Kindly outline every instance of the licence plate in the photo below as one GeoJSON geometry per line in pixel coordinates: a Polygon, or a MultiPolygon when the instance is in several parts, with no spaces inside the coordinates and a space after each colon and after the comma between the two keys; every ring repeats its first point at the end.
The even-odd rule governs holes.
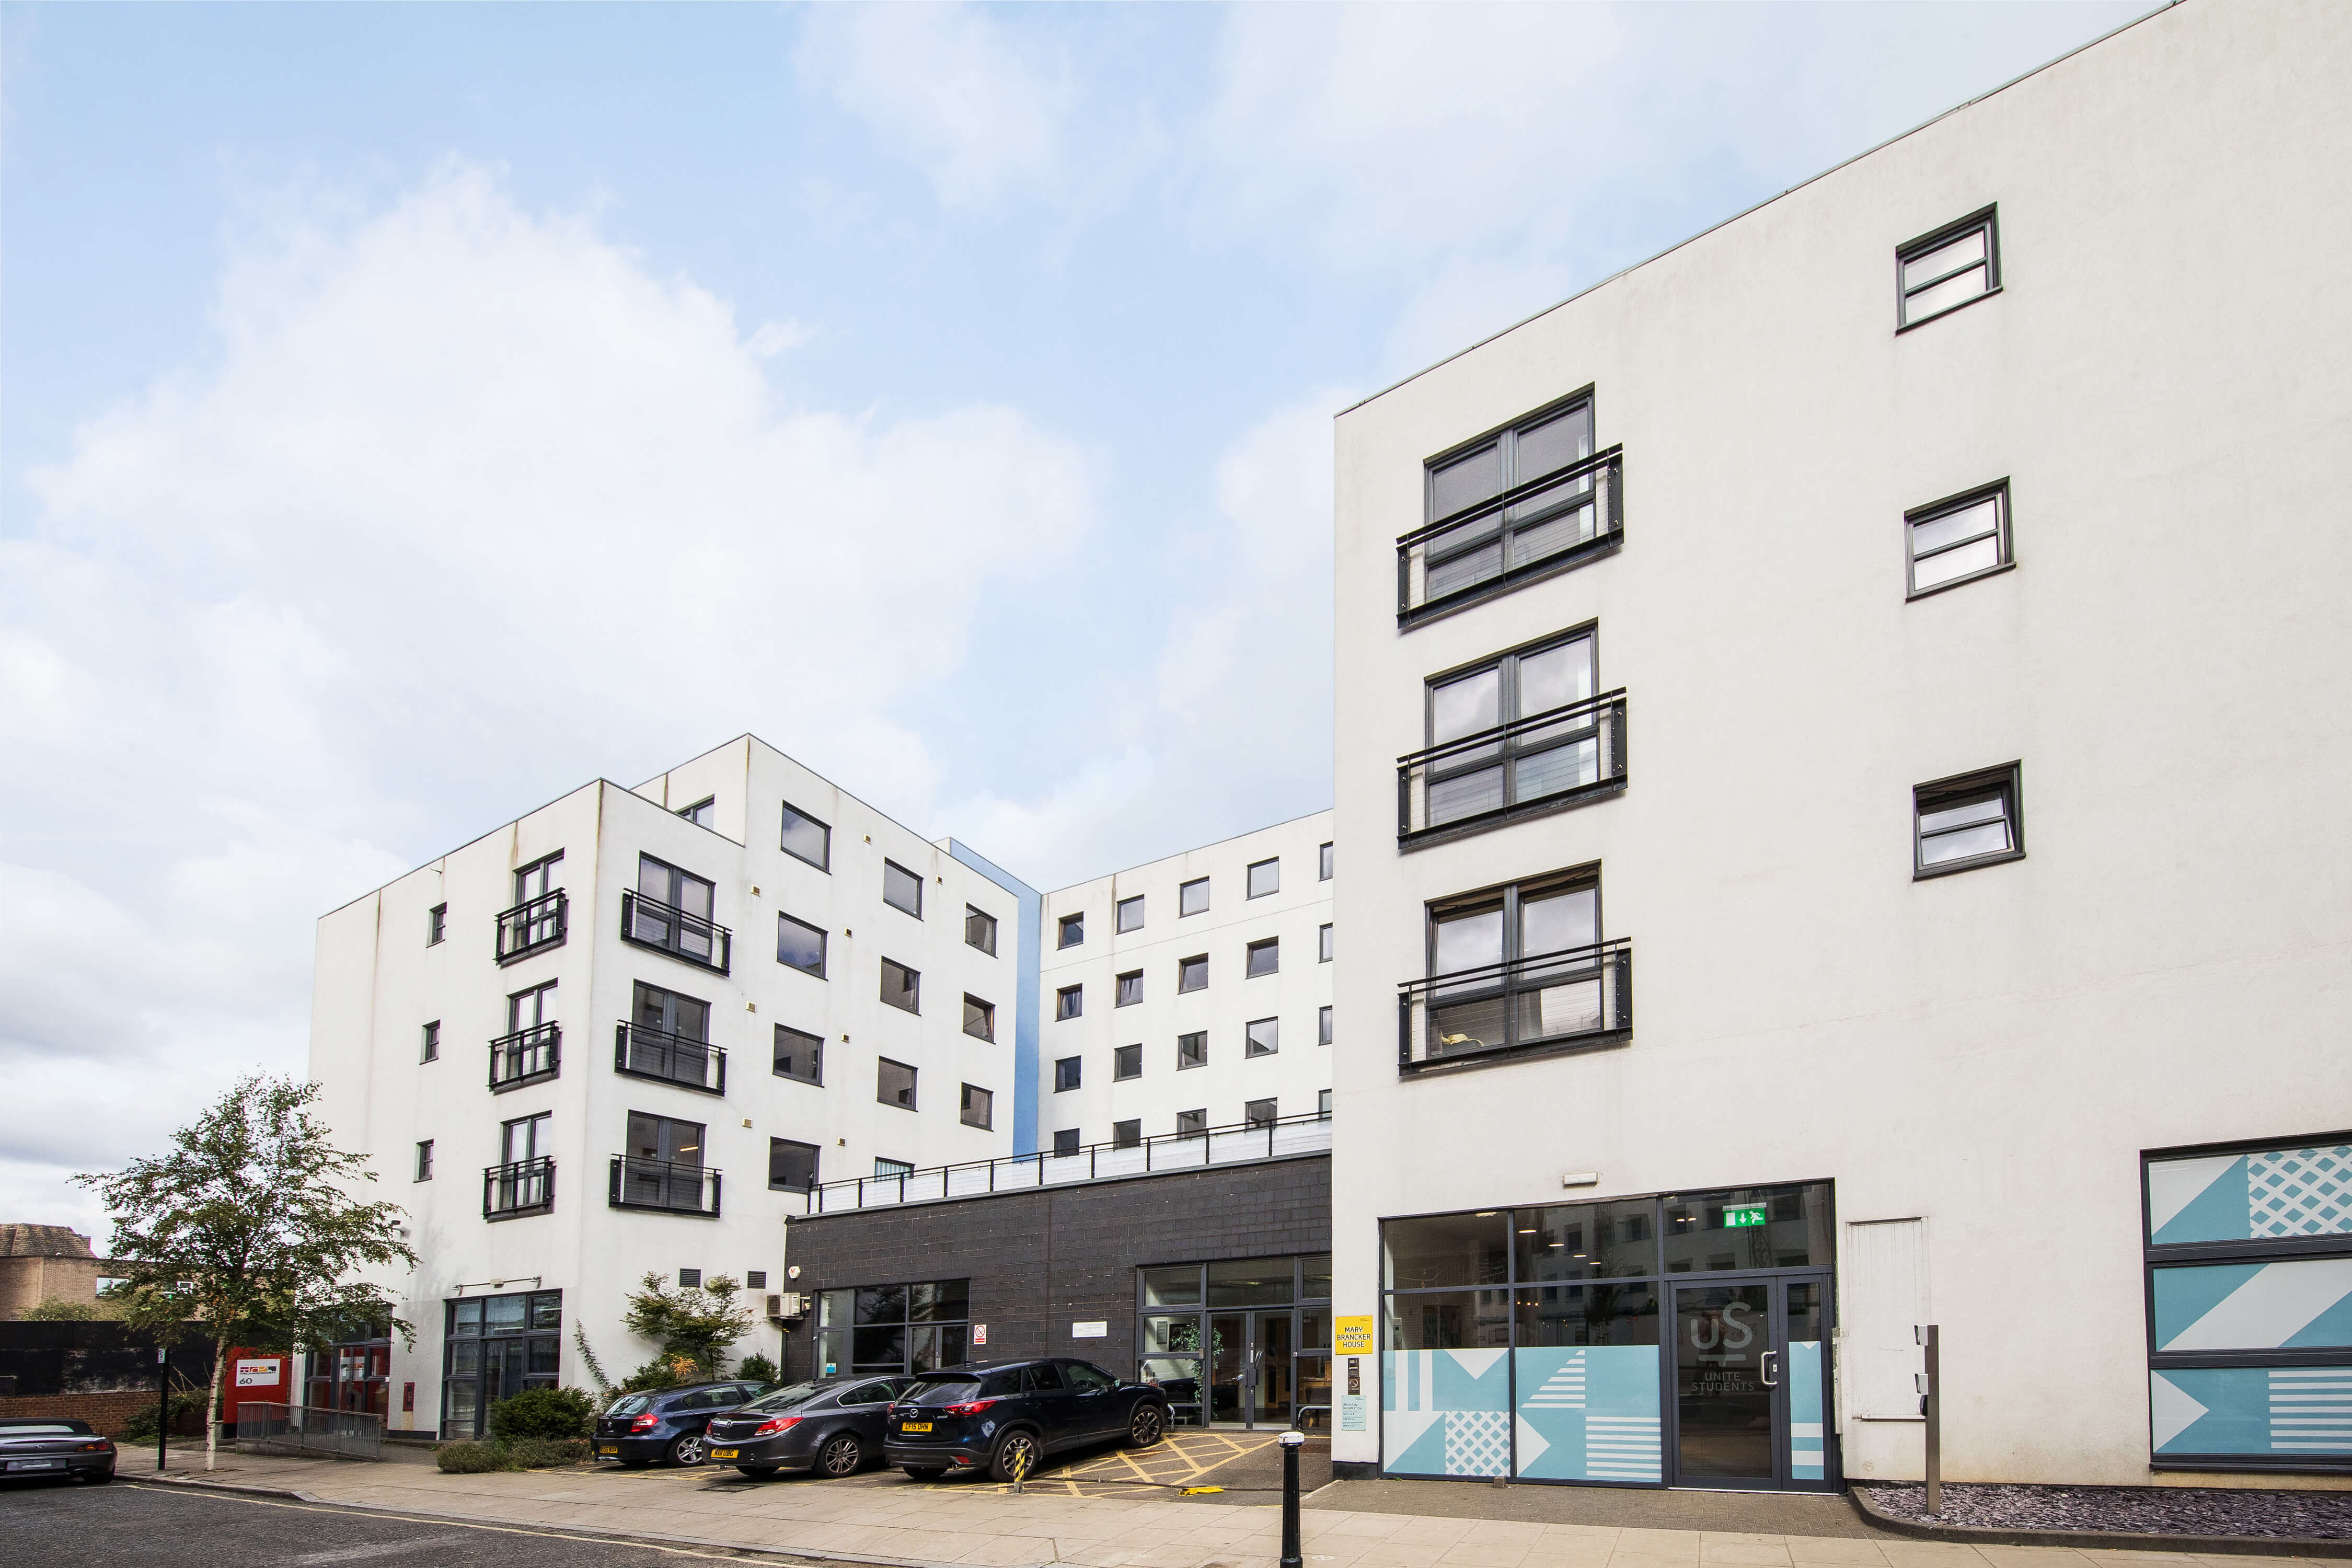
{"type": "Polygon", "coordinates": [[[41,1458],[9,1461],[7,1468],[12,1471],[55,1469],[63,1468],[65,1462],[60,1459],[41,1458]]]}
{"type": "Polygon", "coordinates": [[[921,1432],[929,1432],[933,1429],[931,1422],[902,1422],[899,1429],[902,1433],[921,1432]]]}
{"type": "Polygon", "coordinates": [[[617,1456],[619,1451],[616,1445],[600,1445],[597,1451],[601,1455],[617,1456]]]}
{"type": "Polygon", "coordinates": [[[736,1448],[714,1448],[709,1451],[709,1457],[715,1459],[732,1460],[740,1458],[740,1450],[736,1448]]]}

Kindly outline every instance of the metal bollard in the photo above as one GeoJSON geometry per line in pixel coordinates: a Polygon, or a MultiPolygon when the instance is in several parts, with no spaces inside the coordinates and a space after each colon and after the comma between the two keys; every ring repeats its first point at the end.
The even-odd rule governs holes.
{"type": "Polygon", "coordinates": [[[1277,1440],[1283,1449],[1283,1498],[1282,1539],[1279,1568],[1302,1568],[1303,1563],[1300,1541],[1298,1452],[1306,1439],[1303,1432],[1294,1429],[1282,1432],[1277,1440]]]}

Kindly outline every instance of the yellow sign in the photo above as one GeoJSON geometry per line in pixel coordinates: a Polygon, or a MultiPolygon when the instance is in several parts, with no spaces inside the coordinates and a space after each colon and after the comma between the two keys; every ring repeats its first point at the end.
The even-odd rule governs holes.
{"type": "Polygon", "coordinates": [[[1367,1315],[1338,1317],[1334,1319],[1334,1350],[1339,1354],[1365,1354],[1373,1352],[1373,1317],[1367,1315]]]}

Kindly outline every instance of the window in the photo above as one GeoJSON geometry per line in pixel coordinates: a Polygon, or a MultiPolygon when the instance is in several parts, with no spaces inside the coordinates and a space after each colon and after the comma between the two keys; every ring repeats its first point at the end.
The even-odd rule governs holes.
{"type": "Polygon", "coordinates": [[[910,1110],[917,1110],[917,1068],[881,1058],[877,1065],[877,1102],[910,1110]]]}
{"type": "Polygon", "coordinates": [[[1080,1130],[1076,1129],[1056,1130],[1054,1134],[1053,1153],[1058,1157],[1073,1156],[1080,1152],[1080,1130]]]}
{"type": "Polygon", "coordinates": [[[1272,1125],[1277,1120],[1277,1101],[1273,1099],[1261,1099],[1245,1101],[1244,1119],[1247,1124],[1254,1127],[1272,1125]]]}
{"type": "Polygon", "coordinates": [[[1085,939],[1084,925],[1084,913],[1080,912],[1061,917],[1058,925],[1058,948],[1064,949],[1082,944],[1085,939]]]}
{"type": "Polygon", "coordinates": [[[1177,1111],[1175,1119],[1175,1131],[1179,1137],[1205,1135],[1207,1126],[1207,1115],[1205,1108],[1177,1111]]]}
{"type": "MultiPolygon", "coordinates": [[[[968,1280],[953,1279],[828,1289],[816,1294],[814,1373],[826,1377],[857,1374],[902,1376],[926,1373],[966,1363],[969,1328],[968,1280]]],[[[848,1403],[879,1403],[895,1393],[883,1384],[881,1392],[855,1391],[848,1403]]]]}
{"type": "Polygon", "coordinates": [[[1328,1046],[1333,1044],[1332,1007],[1328,1004],[1318,1009],[1318,1044],[1328,1046]]]}
{"type": "Polygon", "coordinates": [[[1318,1115],[1327,1118],[1332,1114],[1332,1090],[1328,1089],[1318,1091],[1318,1115]]]}
{"type": "Polygon", "coordinates": [[[1056,993],[1055,1021],[1074,1019],[1083,1016],[1083,985],[1073,985],[1060,988],[1056,993]]]}
{"type": "Polygon", "coordinates": [[[417,1142],[415,1148],[415,1163],[414,1180],[420,1183],[432,1180],[435,1141],[429,1139],[417,1142]]]}
{"type": "Polygon", "coordinates": [[[561,850],[515,870],[514,875],[514,902],[518,905],[526,904],[560,889],[555,876],[564,856],[561,850]]]}
{"type": "Polygon", "coordinates": [[[1114,1006],[1125,1006],[1138,1005],[1143,1000],[1143,973],[1139,970],[1118,974],[1114,1006]]]}
{"type": "Polygon", "coordinates": [[[1619,775],[1606,711],[1592,703],[1597,683],[1594,636],[1590,630],[1517,648],[1476,666],[1432,678],[1427,683],[1426,733],[1432,752],[1409,777],[1417,784],[1421,809],[1405,826],[1434,827],[1565,794],[1619,775]],[[1558,713],[1558,721],[1528,728],[1522,721],[1558,713]]]}
{"type": "MultiPolygon", "coordinates": [[[[462,1297],[445,1303],[445,1374],[440,1436],[466,1440],[481,1436],[488,1409],[495,1401],[532,1387],[553,1387],[558,1384],[562,1333],[562,1291],[462,1297]]],[[[310,1394],[315,1405],[332,1406],[332,1391],[321,1385],[310,1394]]],[[[383,1352],[388,1394],[389,1345],[383,1352]]]]}
{"type": "Polygon", "coordinates": [[[1117,901],[1115,908],[1115,931],[1123,933],[1141,929],[1145,922],[1145,897],[1139,895],[1117,901]]]}
{"type": "Polygon", "coordinates": [[[819,1036],[779,1024],[773,1029],[773,1074],[813,1084],[822,1085],[823,1040],[819,1036]]]}
{"type": "Polygon", "coordinates": [[[1601,945],[1598,868],[1587,868],[1432,902],[1428,907],[1428,980],[1408,988],[1409,1016],[1405,1023],[1408,1068],[1426,1060],[1565,1041],[1574,1037],[1616,1036],[1631,1027],[1625,980],[1626,954],[1622,944],[1601,945]]]}
{"type": "Polygon", "coordinates": [[[508,1033],[516,1034],[535,1030],[553,1021],[554,995],[558,983],[551,980],[541,985],[509,995],[508,1033]]]}
{"type": "Polygon", "coordinates": [[[880,999],[887,1004],[914,1014],[919,1014],[919,973],[894,961],[885,958],[880,961],[880,999]]]}
{"type": "Polygon", "coordinates": [[[427,946],[437,944],[446,940],[447,905],[444,903],[433,907],[428,912],[428,925],[427,946]]]}
{"type": "Polygon", "coordinates": [[[744,1277],[744,1288],[748,1289],[763,1290],[766,1287],[767,1279],[765,1270],[746,1270],[744,1277]]]}
{"type": "Polygon", "coordinates": [[[779,914],[777,956],[779,962],[820,978],[825,976],[826,931],[785,914],[779,914]]]}
{"type": "Polygon", "coordinates": [[[1180,960],[1177,989],[1180,994],[1205,989],[1209,984],[1208,958],[1204,953],[1180,960]]]}
{"type": "Polygon", "coordinates": [[[992,1129],[992,1091],[967,1083],[961,1086],[960,1119],[964,1125],[983,1130],[992,1129]]]}
{"type": "Polygon", "coordinates": [[[1278,893],[1280,883],[1279,860],[1276,858],[1254,863],[1247,868],[1245,897],[1252,900],[1278,893]]]}
{"type": "Polygon", "coordinates": [[[1072,1057],[1056,1059],[1055,1070],[1055,1091],[1058,1093],[1079,1089],[1082,1077],[1082,1058],[1072,1057]]]}
{"type": "Polygon", "coordinates": [[[778,1138],[770,1138],[768,1185],[772,1190],[807,1193],[817,1184],[819,1148],[814,1144],[778,1138]]]}
{"type": "Polygon", "coordinates": [[[997,919],[975,907],[968,905],[965,919],[965,942],[969,945],[992,956],[997,952],[997,919]]]}
{"type": "Polygon", "coordinates": [[[1142,1143],[1141,1122],[1139,1119],[1129,1119],[1113,1122],[1113,1146],[1118,1150],[1138,1147],[1142,1143]]]}
{"type": "Polygon", "coordinates": [[[1179,1035],[1177,1043],[1178,1048],[1177,1068],[1181,1070],[1205,1065],[1207,1058],[1205,1031],[1179,1035]]]}
{"type": "Polygon", "coordinates": [[[632,1033],[650,1033],[692,1042],[708,1042],[709,1005],[704,1001],[638,982],[634,984],[632,1033]]]}
{"type": "Polygon", "coordinates": [[[2000,286],[1995,208],[1990,207],[1900,247],[1897,251],[1899,331],[1999,291],[2000,286]]]}
{"type": "Polygon", "coordinates": [[[642,855],[632,908],[623,933],[630,941],[667,952],[682,959],[725,972],[728,967],[727,932],[713,922],[715,884],[647,855],[642,855]]]}
{"type": "Polygon", "coordinates": [[[994,1007],[992,1004],[966,993],[964,999],[964,1013],[962,1029],[966,1035],[986,1041],[994,1041],[994,1007]]]}
{"type": "Polygon", "coordinates": [[[678,809],[676,814],[697,826],[708,828],[714,826],[715,817],[715,797],[707,797],[694,804],[678,809]]]}
{"type": "Polygon", "coordinates": [[[1555,405],[1516,426],[1428,461],[1425,471],[1425,529],[1407,537],[1408,559],[1418,552],[1422,581],[1417,595],[1407,582],[1406,610],[1411,610],[1549,562],[1615,532],[1613,498],[1601,492],[1595,479],[1606,483],[1606,468],[1594,472],[1592,406],[1589,396],[1580,395],[1564,405],[1555,405]],[[1566,469],[1564,479],[1498,505],[1501,497],[1566,469]]]}
{"type": "Polygon", "coordinates": [[[830,826],[804,814],[785,802],[782,808],[781,848],[821,870],[829,870],[830,826]]]}
{"type": "Polygon", "coordinates": [[[883,897],[886,903],[918,919],[921,919],[923,885],[920,876],[886,858],[884,866],[883,897]]]}
{"type": "Polygon", "coordinates": [[[628,1152],[633,1162],[659,1163],[688,1170],[698,1170],[704,1163],[706,1125],[644,1112],[628,1112],[628,1152]]]}
{"type": "Polygon", "coordinates": [[[1915,878],[1927,878],[2023,857],[2019,785],[2021,763],[2014,763],[1920,785],[1915,789],[1916,850],[1915,878]]]}
{"type": "Polygon", "coordinates": [[[911,1163],[877,1156],[875,1161],[875,1174],[878,1177],[902,1176],[912,1173],[917,1167],[911,1163]]]}
{"type": "Polygon", "coordinates": [[[1318,847],[1318,880],[1328,880],[1332,879],[1334,863],[1333,844],[1327,841],[1318,847]]]}
{"type": "Polygon", "coordinates": [[[1245,1027],[1245,1057],[1251,1058],[1273,1055],[1278,1051],[1278,1018],[1269,1017],[1250,1022],[1245,1027]]]}
{"type": "Polygon", "coordinates": [[[1142,1046],[1139,1043],[1116,1047],[1114,1051],[1114,1081],[1140,1078],[1142,1071],[1142,1046]]]}
{"type": "Polygon", "coordinates": [[[1279,967],[1279,938],[1268,938],[1247,943],[1245,976],[1251,978],[1272,974],[1277,972],[1279,967]]]}
{"type": "Polygon", "coordinates": [[[1318,926],[1318,963],[1330,963],[1333,957],[1333,925],[1328,922],[1318,926]]]}
{"type": "Polygon", "coordinates": [[[422,1025],[421,1062],[431,1062],[438,1059],[441,1025],[437,1019],[422,1025]]]}
{"type": "Polygon", "coordinates": [[[543,1112],[506,1121],[502,1124],[501,1163],[509,1164],[548,1157],[551,1150],[551,1113],[543,1112]]]}
{"type": "Polygon", "coordinates": [[[677,1270],[677,1283],[679,1289],[698,1289],[702,1282],[702,1271],[698,1268],[682,1267],[677,1270]]]}
{"type": "Polygon", "coordinates": [[[1180,918],[1206,912],[1210,907],[1210,879],[1202,878],[1182,883],[1180,888],[1180,918]]]}
{"type": "Polygon", "coordinates": [[[1916,598],[2002,570],[2012,563],[2010,543],[2008,483],[2004,480],[1906,512],[1905,520],[1909,571],[1908,598],[1916,598]]]}

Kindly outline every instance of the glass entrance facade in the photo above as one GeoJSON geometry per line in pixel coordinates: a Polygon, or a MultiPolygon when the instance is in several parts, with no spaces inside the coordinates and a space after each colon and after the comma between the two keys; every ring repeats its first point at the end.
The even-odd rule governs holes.
{"type": "Polygon", "coordinates": [[[872,1373],[919,1373],[962,1363],[966,1359],[970,1313],[968,1279],[954,1279],[831,1289],[819,1293],[815,1365],[819,1375],[872,1373]]]}
{"type": "Polygon", "coordinates": [[[530,1387],[556,1386],[560,1375],[562,1291],[551,1290],[452,1300],[446,1303],[445,1374],[440,1436],[446,1439],[480,1437],[492,1403],[530,1387]]]}
{"type": "Polygon", "coordinates": [[[1167,1393],[1172,1420],[1181,1425],[1298,1426],[1307,1430],[1328,1429],[1330,1400],[1330,1258],[1326,1254],[1146,1268],[1138,1270],[1138,1376],[1167,1393]]]}
{"type": "Polygon", "coordinates": [[[1832,1484],[1822,1400],[1833,1232],[1831,1187],[1825,1182],[1466,1213],[1383,1221],[1381,1428],[1383,1471],[1391,1475],[1604,1483],[1822,1488],[1832,1484]]]}

